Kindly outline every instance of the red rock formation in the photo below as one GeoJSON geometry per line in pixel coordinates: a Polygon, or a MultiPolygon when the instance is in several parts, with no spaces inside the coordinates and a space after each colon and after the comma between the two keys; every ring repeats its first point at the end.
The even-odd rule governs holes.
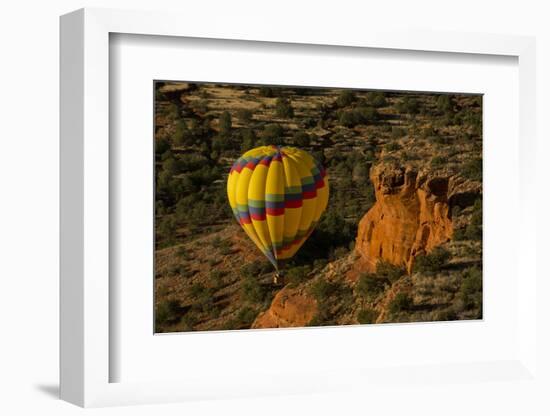
{"type": "Polygon", "coordinates": [[[360,256],[362,267],[370,271],[374,270],[379,259],[411,269],[413,260],[416,255],[429,251],[434,247],[447,241],[451,238],[453,230],[449,204],[451,180],[449,176],[420,173],[412,169],[394,167],[383,164],[372,167],[370,175],[375,191],[376,203],[360,221],[355,249],[360,256]]]}
{"type": "MultiPolygon", "coordinates": [[[[355,282],[364,271],[374,271],[377,263],[380,259],[405,267],[410,272],[415,256],[430,251],[436,246],[448,241],[452,237],[453,227],[451,215],[452,207],[456,205],[462,208],[472,205],[481,192],[480,183],[468,181],[444,171],[436,172],[417,171],[411,168],[402,168],[381,164],[372,168],[370,174],[371,180],[375,189],[376,202],[360,221],[356,241],[355,250],[357,255],[331,263],[322,271],[322,277],[329,280],[339,279],[341,275],[350,282],[355,282]]],[[[253,324],[252,328],[298,327],[307,325],[318,311],[316,302],[303,287],[291,288],[287,286],[276,295],[269,309],[258,316],[253,324]]],[[[383,322],[388,304],[399,291],[406,290],[410,281],[400,283],[390,291],[377,309],[381,312],[376,322],[383,322]]]]}
{"type": "Polygon", "coordinates": [[[302,293],[296,288],[290,288],[287,286],[276,294],[269,309],[259,315],[253,323],[252,328],[267,328],[290,327],[302,327],[307,325],[313,318],[317,310],[317,306],[315,300],[302,293]]]}

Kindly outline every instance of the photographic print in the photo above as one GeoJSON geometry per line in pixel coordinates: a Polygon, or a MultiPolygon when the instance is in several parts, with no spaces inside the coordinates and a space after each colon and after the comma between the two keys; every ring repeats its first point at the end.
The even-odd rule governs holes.
{"type": "Polygon", "coordinates": [[[155,165],[155,333],[467,320],[482,319],[482,95],[467,94],[165,81],[154,81],[155,165]]]}

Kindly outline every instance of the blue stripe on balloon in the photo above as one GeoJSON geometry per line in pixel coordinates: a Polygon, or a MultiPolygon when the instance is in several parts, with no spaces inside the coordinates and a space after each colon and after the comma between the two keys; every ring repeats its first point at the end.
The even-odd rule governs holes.
{"type": "Polygon", "coordinates": [[[316,186],[314,182],[310,184],[306,184],[302,186],[303,193],[304,192],[310,192],[315,190],[316,188],[316,186]]]}
{"type": "Polygon", "coordinates": [[[266,201],[266,203],[265,207],[270,209],[283,208],[285,207],[285,202],[283,201],[273,202],[275,201],[266,201]]]}
{"type": "Polygon", "coordinates": [[[250,206],[249,207],[249,213],[252,215],[265,215],[266,209],[264,208],[258,208],[250,206]]]}
{"type": "Polygon", "coordinates": [[[290,193],[286,194],[285,192],[285,200],[288,201],[297,201],[302,200],[302,192],[298,193],[290,193]]]}
{"type": "Polygon", "coordinates": [[[241,219],[248,220],[250,219],[250,215],[248,211],[239,211],[239,218],[241,219]]]}

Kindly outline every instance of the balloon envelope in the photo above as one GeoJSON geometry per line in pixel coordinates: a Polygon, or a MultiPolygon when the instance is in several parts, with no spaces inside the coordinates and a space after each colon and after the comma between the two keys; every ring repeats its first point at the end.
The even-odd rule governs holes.
{"type": "Polygon", "coordinates": [[[277,269],[279,261],[291,258],[303,244],[314,229],[327,205],[329,193],[328,179],[325,170],[308,152],[293,147],[261,146],[248,151],[233,164],[228,178],[227,187],[228,198],[235,217],[250,238],[277,269]]]}

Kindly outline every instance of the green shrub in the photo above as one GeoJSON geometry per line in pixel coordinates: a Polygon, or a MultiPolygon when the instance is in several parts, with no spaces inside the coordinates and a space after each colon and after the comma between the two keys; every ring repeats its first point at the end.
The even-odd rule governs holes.
{"type": "Polygon", "coordinates": [[[443,247],[435,247],[431,252],[424,255],[417,256],[414,260],[413,271],[416,272],[424,272],[431,273],[439,271],[449,261],[451,257],[451,253],[443,247]]]}
{"type": "Polygon", "coordinates": [[[356,163],[352,170],[352,179],[362,185],[368,184],[369,180],[369,165],[363,161],[356,163]]]}
{"type": "Polygon", "coordinates": [[[482,273],[481,269],[473,266],[466,270],[460,289],[460,295],[464,305],[465,309],[472,309],[476,307],[481,307],[482,299],[482,273]]]}
{"type": "Polygon", "coordinates": [[[236,113],[237,118],[243,123],[248,123],[252,120],[253,116],[253,112],[249,109],[239,109],[236,113]]]}
{"type": "Polygon", "coordinates": [[[198,154],[189,153],[189,154],[185,153],[178,156],[178,162],[179,170],[183,172],[191,172],[201,168],[208,162],[206,157],[198,154]]]}
{"type": "Polygon", "coordinates": [[[240,309],[237,313],[235,317],[225,322],[223,329],[228,330],[241,329],[250,328],[257,315],[257,313],[254,309],[249,306],[245,306],[240,309]]]}
{"type": "Polygon", "coordinates": [[[167,174],[172,176],[178,174],[180,171],[180,165],[177,160],[173,157],[169,157],[164,160],[162,164],[162,168],[163,172],[167,174]]]}
{"type": "Polygon", "coordinates": [[[450,137],[446,136],[443,136],[436,134],[434,135],[433,135],[428,138],[431,142],[441,145],[447,145],[451,143],[451,141],[450,137]]]}
{"type": "Polygon", "coordinates": [[[246,306],[239,310],[239,311],[236,318],[240,325],[241,326],[248,327],[252,324],[255,319],[257,315],[257,312],[253,309],[250,307],[246,306]]]}
{"type": "Polygon", "coordinates": [[[198,272],[195,270],[191,269],[187,266],[179,264],[180,265],[176,265],[171,268],[171,272],[176,276],[185,279],[189,278],[196,274],[198,272]]]}
{"type": "Polygon", "coordinates": [[[190,260],[194,258],[193,253],[194,252],[190,249],[182,246],[177,249],[176,253],[181,259],[186,260],[190,260]]]}
{"type": "Polygon", "coordinates": [[[394,265],[386,261],[378,260],[376,267],[376,275],[381,278],[386,279],[391,283],[396,282],[402,276],[406,274],[406,272],[404,268],[394,265]]]}
{"type": "Polygon", "coordinates": [[[350,128],[360,124],[368,124],[376,121],[378,117],[378,113],[374,107],[358,107],[351,110],[343,110],[338,113],[339,123],[343,126],[350,128]]]}
{"type": "Polygon", "coordinates": [[[436,314],[435,319],[437,321],[451,321],[459,319],[457,313],[451,306],[440,311],[436,314]]]}
{"type": "Polygon", "coordinates": [[[183,331],[192,331],[194,326],[197,322],[198,320],[196,316],[193,312],[189,311],[188,311],[181,317],[180,322],[182,332],[183,331]]]}
{"type": "Polygon", "coordinates": [[[299,147],[306,147],[310,146],[311,141],[310,137],[306,132],[300,131],[295,134],[293,138],[294,144],[299,147]]]}
{"type": "Polygon", "coordinates": [[[341,246],[336,248],[335,248],[333,252],[333,257],[336,259],[343,257],[349,253],[349,252],[348,248],[341,246]]]}
{"type": "Polygon", "coordinates": [[[391,129],[391,137],[394,139],[398,139],[403,137],[408,134],[407,133],[406,129],[400,127],[394,126],[392,126],[391,129]]]}
{"type": "Polygon", "coordinates": [[[442,113],[446,113],[453,110],[453,104],[450,96],[446,94],[443,94],[438,97],[436,104],[438,111],[442,113]]]}
{"type": "Polygon", "coordinates": [[[245,152],[255,147],[257,140],[257,138],[254,130],[252,129],[244,129],[240,134],[242,142],[241,143],[241,151],[245,152]]]}
{"type": "Polygon", "coordinates": [[[165,216],[158,221],[157,230],[157,235],[162,241],[165,247],[175,243],[177,226],[175,220],[172,216],[165,216]]]}
{"type": "Polygon", "coordinates": [[[155,154],[158,160],[158,155],[162,155],[166,152],[170,152],[171,154],[171,148],[169,140],[166,138],[160,137],[162,138],[157,138],[155,141],[155,154]]]}
{"type": "Polygon", "coordinates": [[[177,105],[173,103],[169,103],[166,107],[164,111],[164,115],[171,120],[177,120],[180,116],[180,111],[177,105]]]}
{"type": "Polygon", "coordinates": [[[452,240],[455,241],[462,241],[467,240],[465,229],[461,228],[455,228],[457,229],[453,229],[453,233],[452,240]]]}
{"type": "Polygon", "coordinates": [[[171,299],[159,303],[156,308],[155,320],[156,326],[166,325],[167,324],[174,323],[177,319],[179,315],[180,306],[178,300],[171,299]]]}
{"type": "Polygon", "coordinates": [[[200,283],[196,283],[191,286],[189,290],[189,294],[192,299],[193,303],[193,310],[201,312],[208,312],[212,310],[214,306],[213,292],[211,288],[207,288],[207,287],[200,283]]]}
{"type": "Polygon", "coordinates": [[[401,149],[401,147],[399,144],[399,143],[393,141],[388,143],[385,146],[385,150],[388,151],[396,151],[401,149]]]}
{"type": "Polygon", "coordinates": [[[272,271],[272,267],[270,263],[266,261],[253,261],[253,262],[246,264],[241,267],[240,272],[241,276],[246,277],[254,277],[256,278],[261,275],[272,271]]]}
{"type": "Polygon", "coordinates": [[[316,315],[308,325],[310,326],[329,325],[336,325],[335,318],[338,313],[347,313],[353,302],[353,293],[350,287],[341,283],[335,282],[331,282],[321,279],[311,287],[310,292],[317,301],[317,311],[316,315]]]}
{"type": "Polygon", "coordinates": [[[401,312],[407,311],[411,309],[413,305],[413,301],[412,297],[408,294],[400,292],[395,297],[389,304],[389,310],[391,314],[395,314],[401,312]]]}
{"type": "Polygon", "coordinates": [[[315,127],[317,123],[317,121],[315,118],[311,117],[305,117],[301,119],[300,118],[299,125],[300,127],[305,129],[309,129],[315,127]]]}
{"type": "Polygon", "coordinates": [[[455,219],[459,217],[461,212],[462,211],[460,206],[458,205],[454,205],[456,206],[453,206],[451,213],[452,218],[455,219]]]}
{"type": "Polygon", "coordinates": [[[222,259],[218,258],[208,259],[208,265],[211,267],[213,267],[221,263],[222,261],[222,259]]]}
{"type": "Polygon", "coordinates": [[[227,239],[220,240],[218,236],[211,243],[213,247],[218,249],[222,255],[229,255],[233,253],[234,252],[233,247],[231,240],[227,239]]]}
{"type": "Polygon", "coordinates": [[[482,240],[482,203],[481,199],[477,199],[474,204],[472,216],[470,222],[466,228],[466,238],[474,240],[482,240]]]}
{"type": "Polygon", "coordinates": [[[433,126],[429,125],[430,126],[425,127],[421,130],[420,137],[423,139],[429,139],[429,138],[437,135],[437,133],[433,126]]]}
{"type": "Polygon", "coordinates": [[[312,326],[335,325],[336,323],[334,320],[335,316],[335,312],[334,312],[332,303],[325,299],[323,300],[318,300],[317,309],[317,313],[307,325],[308,326],[312,326]]]}
{"type": "Polygon", "coordinates": [[[366,94],[366,98],[367,104],[371,106],[377,108],[384,107],[388,104],[385,97],[385,93],[380,91],[373,91],[366,94]]]}
{"type": "Polygon", "coordinates": [[[321,269],[325,267],[328,263],[328,260],[326,259],[315,259],[313,262],[313,267],[316,269],[321,269]]]}
{"type": "MultiPolygon", "coordinates": [[[[298,253],[301,255],[307,254],[307,247],[315,248],[309,253],[317,258],[321,257],[328,258],[330,253],[334,251],[334,247],[343,246],[347,246],[349,242],[355,239],[356,233],[356,226],[350,223],[345,220],[341,209],[336,204],[328,210],[322,217],[314,233],[314,239],[310,238],[304,245],[298,253]]],[[[332,198],[336,199],[333,194],[332,198]]]]}
{"type": "Polygon", "coordinates": [[[356,116],[361,124],[365,124],[376,121],[379,115],[377,111],[374,107],[367,106],[365,107],[359,107],[355,110],[356,116]]]}
{"type": "Polygon", "coordinates": [[[338,107],[345,107],[351,105],[356,99],[354,92],[351,90],[342,90],[338,96],[336,100],[336,103],[338,107]]]}
{"type": "Polygon", "coordinates": [[[356,120],[352,111],[344,111],[339,114],[339,123],[343,126],[348,127],[352,127],[356,125],[356,120]]]}
{"type": "Polygon", "coordinates": [[[174,143],[179,146],[190,145],[194,142],[194,137],[191,131],[187,127],[184,120],[179,120],[176,124],[175,131],[173,137],[174,143]]]}
{"type": "Polygon", "coordinates": [[[337,288],[337,285],[324,279],[320,279],[314,283],[310,289],[310,292],[317,301],[321,302],[333,294],[334,294],[337,288]]]}
{"type": "Polygon", "coordinates": [[[192,298],[196,298],[200,296],[206,291],[206,287],[203,284],[199,283],[194,283],[189,289],[189,294],[192,298]]]}
{"type": "Polygon", "coordinates": [[[200,113],[207,113],[208,111],[209,110],[207,101],[204,99],[202,99],[193,103],[194,107],[194,110],[200,113]]]}
{"type": "Polygon", "coordinates": [[[229,247],[232,245],[231,244],[230,240],[226,239],[223,239],[223,240],[218,236],[217,236],[213,238],[210,243],[211,243],[212,247],[220,249],[220,248],[225,247],[229,247]]]}
{"type": "Polygon", "coordinates": [[[447,159],[445,157],[441,156],[436,156],[432,158],[430,164],[434,167],[439,167],[444,165],[447,163],[447,159]]]}
{"type": "Polygon", "coordinates": [[[389,284],[389,282],[387,279],[378,277],[376,274],[363,273],[360,277],[355,288],[356,292],[367,301],[374,301],[380,294],[384,292],[389,284]]]}
{"type": "Polygon", "coordinates": [[[210,271],[210,279],[214,286],[219,288],[219,287],[223,285],[224,281],[224,277],[226,274],[226,272],[219,270],[214,270],[210,271]]]}
{"type": "Polygon", "coordinates": [[[483,166],[481,158],[476,158],[469,161],[464,165],[463,170],[463,175],[467,178],[471,180],[480,181],[482,180],[482,176],[483,166]]]}
{"type": "Polygon", "coordinates": [[[303,266],[299,266],[291,268],[286,272],[285,278],[291,286],[296,286],[304,282],[308,279],[308,274],[310,273],[311,269],[309,265],[305,265],[303,266]]]}
{"type": "Polygon", "coordinates": [[[406,151],[402,151],[400,157],[401,155],[401,160],[404,161],[420,160],[421,158],[417,153],[413,153],[406,151]]]}
{"type": "Polygon", "coordinates": [[[375,323],[377,318],[378,318],[379,314],[376,310],[368,308],[359,311],[358,316],[357,314],[357,319],[360,324],[371,324],[375,323]]]}
{"type": "Polygon", "coordinates": [[[407,113],[411,115],[415,115],[419,113],[420,111],[420,107],[417,99],[413,97],[409,97],[407,96],[402,99],[397,105],[397,110],[401,113],[407,113]]]}
{"type": "Polygon", "coordinates": [[[294,110],[289,99],[283,97],[279,97],[276,101],[275,106],[275,110],[276,116],[283,118],[293,118],[294,116],[294,110]]]}
{"type": "Polygon", "coordinates": [[[259,303],[263,302],[266,296],[267,292],[265,288],[258,282],[257,278],[252,277],[248,276],[249,277],[245,277],[241,283],[241,291],[243,299],[248,302],[253,303],[259,303]]]}
{"type": "Polygon", "coordinates": [[[259,89],[259,95],[263,97],[267,97],[269,98],[274,96],[274,89],[268,86],[261,86],[259,89]]]}
{"type": "Polygon", "coordinates": [[[219,118],[219,124],[220,134],[223,136],[227,136],[231,133],[232,125],[232,121],[230,113],[227,111],[223,111],[225,112],[222,112],[219,118]]]}
{"type": "Polygon", "coordinates": [[[284,132],[283,128],[278,124],[269,124],[265,126],[265,127],[262,133],[262,140],[264,145],[284,145],[284,140],[283,136],[284,132]]]}

